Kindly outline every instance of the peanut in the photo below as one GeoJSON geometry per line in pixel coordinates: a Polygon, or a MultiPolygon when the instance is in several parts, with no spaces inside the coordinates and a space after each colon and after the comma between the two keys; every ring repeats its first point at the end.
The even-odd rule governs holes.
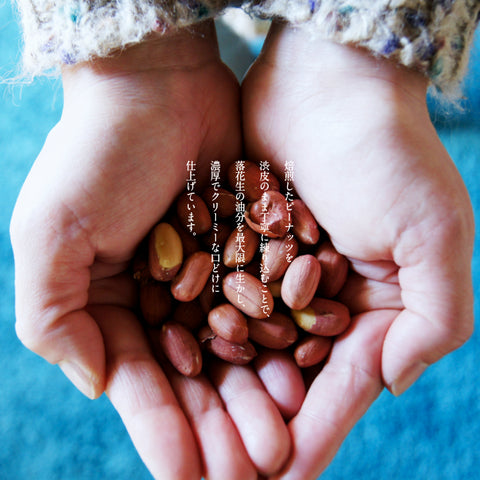
{"type": "MultiPolygon", "coordinates": [[[[267,179],[262,182],[262,172],[258,165],[250,161],[243,161],[244,169],[244,175],[245,179],[244,184],[245,196],[248,202],[253,202],[259,200],[265,190],[279,191],[280,187],[279,181],[272,172],[268,172],[267,179]]],[[[237,191],[237,162],[235,162],[229,167],[228,174],[228,181],[233,191],[237,191]]]]}
{"type": "Polygon", "coordinates": [[[188,377],[193,377],[199,374],[202,368],[202,357],[200,347],[194,336],[182,325],[173,321],[169,321],[164,324],[161,329],[159,335],[159,343],[165,355],[173,366],[182,374],[188,377]]]}
{"type": "Polygon", "coordinates": [[[199,333],[199,339],[202,346],[209,352],[221,359],[237,365],[244,365],[249,363],[252,359],[256,357],[257,353],[253,345],[248,341],[242,344],[238,344],[228,341],[217,335],[207,326],[201,329],[199,333]]]}
{"type": "Polygon", "coordinates": [[[308,335],[300,340],[296,346],[294,352],[294,357],[297,364],[300,368],[307,368],[322,362],[328,355],[332,346],[332,338],[314,335],[308,335]]]}
{"type": "Polygon", "coordinates": [[[290,216],[287,207],[287,202],[284,196],[278,191],[269,190],[263,193],[261,198],[255,202],[248,205],[245,212],[245,220],[250,228],[256,232],[264,235],[270,238],[283,238],[287,233],[290,226],[290,216]]]}
{"type": "Polygon", "coordinates": [[[254,257],[259,245],[260,241],[258,234],[248,227],[242,224],[241,226],[234,229],[229,236],[224,246],[223,259],[224,265],[230,268],[233,268],[239,265],[245,265],[250,263],[254,257]]]}
{"type": "Polygon", "coordinates": [[[223,247],[227,241],[233,229],[226,223],[218,222],[210,231],[202,236],[202,242],[206,247],[210,252],[218,247],[223,247]]]}
{"type": "Polygon", "coordinates": [[[267,283],[268,287],[274,298],[281,298],[281,291],[282,279],[280,279],[267,283]]]}
{"type": "Polygon", "coordinates": [[[320,263],[313,255],[307,254],[296,257],[289,266],[286,271],[282,282],[281,293],[282,299],[286,305],[293,309],[298,310],[307,306],[311,301],[315,294],[321,274],[321,270],[320,263]]]}
{"type": "Polygon", "coordinates": [[[183,250],[183,256],[186,257],[197,251],[201,249],[199,239],[195,236],[194,236],[185,229],[177,218],[172,215],[169,219],[169,222],[176,231],[181,239],[183,250]]]}
{"type": "Polygon", "coordinates": [[[331,298],[338,294],[346,282],[349,268],[349,264],[347,258],[338,252],[329,240],[327,240],[320,245],[316,251],[315,256],[320,263],[322,272],[316,295],[322,297],[331,298]]]}
{"type": "Polygon", "coordinates": [[[215,334],[232,343],[243,344],[248,340],[248,333],[247,320],[239,310],[229,303],[224,303],[212,309],[208,315],[208,323],[210,327],[215,334]]]}
{"type": "Polygon", "coordinates": [[[350,322],[350,314],[346,306],[330,299],[314,298],[306,308],[299,310],[291,310],[292,316],[297,325],[304,330],[315,335],[328,336],[335,336],[340,334],[346,330],[350,322]]]}
{"type": "Polygon", "coordinates": [[[292,202],[292,212],[293,234],[303,243],[309,245],[314,245],[319,241],[320,233],[317,222],[311,212],[303,201],[299,199],[294,199],[292,202]]]}
{"type": "Polygon", "coordinates": [[[202,197],[207,205],[214,214],[214,212],[221,218],[228,218],[234,215],[236,210],[236,199],[234,194],[223,188],[213,189],[215,187],[211,186],[206,188],[202,195],[202,197]]]}
{"type": "Polygon", "coordinates": [[[268,281],[271,282],[281,278],[298,252],[298,244],[293,235],[287,235],[281,239],[270,239],[262,255],[262,267],[268,277],[268,281]]]}
{"type": "Polygon", "coordinates": [[[171,292],[174,298],[179,301],[186,302],[190,301],[199,296],[209,279],[213,266],[210,253],[200,251],[194,253],[187,258],[178,274],[176,275],[171,284],[171,292]]]}
{"type": "Polygon", "coordinates": [[[248,318],[248,335],[251,340],[265,347],[273,349],[283,349],[288,347],[294,343],[298,337],[296,326],[292,319],[285,315],[279,312],[273,312],[268,318],[262,319],[248,318]]]}
{"type": "Polygon", "coordinates": [[[149,245],[149,250],[148,261],[150,273],[155,280],[162,281],[170,281],[177,273],[181,266],[183,258],[183,249],[180,237],[175,229],[169,223],[163,222],[157,225],[150,234],[149,245]]]}
{"type": "Polygon", "coordinates": [[[139,246],[132,264],[133,274],[138,283],[140,307],[153,350],[162,365],[169,360],[183,375],[196,376],[202,367],[202,349],[228,362],[244,365],[256,357],[255,344],[270,349],[290,349],[299,367],[318,372],[329,352],[335,336],[348,329],[350,314],[347,307],[331,299],[341,290],[348,274],[348,260],[336,251],[328,238],[319,243],[323,232],[305,203],[297,197],[290,201],[281,193],[279,181],[274,174],[251,162],[236,162],[228,170],[228,179],[234,193],[226,189],[212,186],[199,193],[183,192],[166,217],[139,246]],[[198,338],[193,337],[192,332],[198,332],[198,338]],[[170,282],[169,286],[156,282],[170,282]],[[166,320],[171,313],[173,320],[166,320]]]}
{"type": "Polygon", "coordinates": [[[178,218],[183,227],[194,235],[203,234],[209,231],[212,226],[212,221],[208,207],[202,198],[197,194],[193,192],[185,192],[177,199],[176,208],[178,218]]]}
{"type": "Polygon", "coordinates": [[[231,272],[225,276],[222,284],[224,296],[230,301],[230,303],[248,316],[255,318],[265,318],[272,313],[274,304],[273,297],[267,286],[254,276],[246,272],[231,272]]]}

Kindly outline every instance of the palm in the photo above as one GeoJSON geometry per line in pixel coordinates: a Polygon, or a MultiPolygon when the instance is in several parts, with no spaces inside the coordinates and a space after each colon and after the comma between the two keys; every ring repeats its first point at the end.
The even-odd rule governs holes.
{"type": "Polygon", "coordinates": [[[265,458],[251,450],[258,451],[257,439],[265,437],[241,428],[242,407],[229,417],[217,389],[224,395],[238,390],[241,386],[221,386],[230,373],[219,368],[211,383],[205,376],[185,382],[173,374],[165,374],[152,356],[142,328],[131,308],[135,301],[135,289],[126,268],[139,242],[162,216],[186,183],[186,162],[196,162],[199,185],[208,178],[210,160],[221,159],[225,165],[240,157],[241,144],[238,83],[219,59],[211,27],[200,26],[201,37],[178,33],[163,52],[157,41],[154,50],[145,50],[147,45],[136,46],[134,60],[147,53],[153,60],[160,47],[160,60],[171,62],[167,67],[153,68],[141,63],[138,72],[123,60],[133,51],[126,51],[122,56],[67,70],[64,74],[65,105],[61,120],[50,134],[23,187],[12,219],[11,232],[16,264],[18,334],[26,345],[53,363],[58,363],[71,380],[88,396],[96,397],[105,390],[120,414],[141,456],[156,478],[193,479],[205,474],[211,478],[256,478],[258,469],[269,471],[285,458],[288,444],[284,422],[251,370],[239,370],[237,377],[245,379],[249,392],[259,399],[261,424],[274,427],[265,433],[279,439],[265,458]],[[178,45],[178,55],[170,55],[178,45]],[[252,438],[244,442],[241,435],[252,438]]]}
{"type": "MultiPolygon", "coordinates": [[[[126,114],[132,116],[129,130],[117,129],[111,143],[118,144],[118,151],[108,153],[101,159],[106,171],[114,171],[116,176],[108,181],[113,188],[105,205],[92,207],[103,213],[99,225],[91,229],[102,234],[98,242],[97,260],[92,269],[99,268],[102,272],[91,286],[89,312],[100,326],[102,337],[96,337],[98,342],[104,341],[106,349],[106,391],[122,417],[139,452],[156,478],[166,478],[176,474],[194,478],[200,475],[201,463],[195,438],[167,378],[151,357],[146,340],[136,318],[132,315],[127,301],[134,298],[131,292],[131,283],[122,274],[111,276],[123,267],[123,260],[130,258],[134,248],[152,226],[165,212],[178,192],[184,188],[186,175],[186,161],[197,162],[197,176],[204,179],[211,159],[233,160],[238,154],[240,142],[237,105],[238,97],[236,85],[223,65],[216,63],[198,75],[193,86],[190,74],[176,80],[174,90],[157,96],[157,101],[138,110],[138,102],[133,109],[128,105],[126,114]],[[168,418],[175,436],[165,435],[165,424],[168,418]],[[128,378],[133,379],[127,388],[122,381],[128,378]],[[196,118],[189,113],[192,106],[197,114],[196,118]],[[181,112],[172,119],[170,112],[181,112]],[[178,464],[183,465],[183,472],[178,472],[178,464]],[[106,211],[111,223],[103,216],[106,211]],[[217,84],[226,86],[219,90],[217,84]],[[207,110],[208,117],[201,115],[207,110]]],[[[148,97],[153,98],[152,93],[140,86],[139,90],[148,97]]],[[[170,80],[163,78],[155,79],[160,87],[170,80]]],[[[105,193],[106,189],[100,180],[97,191],[105,193]]],[[[98,348],[92,342],[91,347],[95,352],[98,348]]],[[[224,423],[229,423],[225,415],[224,423]]]]}
{"type": "Polygon", "coordinates": [[[464,342],[471,329],[471,292],[469,265],[471,256],[472,226],[468,197],[462,182],[429,121],[424,100],[402,89],[397,98],[390,96],[390,84],[379,78],[349,75],[348,89],[335,88],[323,66],[317,70],[310,65],[294,64],[282,60],[281,51],[293,49],[276,30],[266,42],[265,51],[248,74],[242,87],[245,145],[249,158],[271,161],[280,175],[287,161],[295,164],[295,187],[329,235],[337,249],[351,260],[353,272],[340,296],[354,314],[352,325],[335,343],[327,364],[314,382],[299,413],[289,424],[295,450],[286,471],[294,478],[315,478],[328,464],[348,432],[380,392],[385,384],[397,394],[407,385],[398,383],[400,373],[410,382],[418,372],[412,365],[428,365],[464,342]],[[459,256],[452,262],[452,248],[459,256]],[[462,291],[461,300],[454,292],[462,291]]]}

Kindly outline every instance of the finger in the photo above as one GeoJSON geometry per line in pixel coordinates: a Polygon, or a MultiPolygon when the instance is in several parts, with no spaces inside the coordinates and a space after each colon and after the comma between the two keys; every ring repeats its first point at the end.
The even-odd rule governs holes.
{"type": "Polygon", "coordinates": [[[98,396],[104,391],[104,373],[105,365],[103,339],[96,323],[83,309],[87,302],[87,295],[90,279],[89,265],[94,261],[94,250],[85,232],[78,223],[76,216],[67,209],[50,205],[46,208],[47,215],[40,216],[38,211],[42,206],[36,205],[35,211],[28,214],[17,212],[12,218],[11,235],[15,261],[16,311],[16,330],[19,338],[25,346],[54,364],[58,364],[79,390],[92,399],[98,396]]]}
{"type": "Polygon", "coordinates": [[[122,273],[112,277],[93,280],[90,285],[88,292],[88,304],[92,305],[96,304],[113,305],[129,308],[133,308],[137,305],[138,295],[138,289],[131,275],[126,273],[122,273]]]}
{"type": "Polygon", "coordinates": [[[354,258],[348,257],[351,268],[357,273],[363,277],[385,283],[398,283],[398,266],[392,260],[376,260],[364,261],[354,258]]]}
{"type": "Polygon", "coordinates": [[[206,377],[202,374],[194,378],[188,378],[177,373],[170,368],[167,372],[173,388],[196,436],[202,458],[204,475],[207,480],[256,480],[257,476],[256,470],[249,458],[244,446],[234,425],[226,411],[218,394],[206,377]]]}
{"type": "Polygon", "coordinates": [[[213,383],[216,387],[238,431],[250,458],[256,468],[261,474],[270,475],[279,470],[286,460],[290,450],[290,440],[287,428],[277,408],[265,390],[255,373],[249,367],[233,365],[220,361],[214,361],[210,372],[213,383]]]}
{"type": "MultiPolygon", "coordinates": [[[[402,299],[405,308],[392,325],[386,336],[382,360],[384,382],[394,395],[400,395],[418,378],[427,367],[466,342],[473,330],[473,293],[471,272],[472,240],[473,236],[465,223],[450,219],[446,213],[445,218],[435,223],[426,234],[414,229],[405,234],[394,253],[396,262],[400,265],[399,277],[402,299]]],[[[458,212],[459,218],[464,215],[458,212]]]]}
{"type": "Polygon", "coordinates": [[[266,390],[285,419],[290,419],[298,412],[305,398],[306,391],[302,374],[290,353],[285,351],[265,350],[258,355],[254,360],[254,367],[266,390]]]}
{"type": "Polygon", "coordinates": [[[383,387],[381,377],[381,356],[382,346],[386,331],[398,312],[391,310],[377,311],[362,314],[353,318],[350,328],[335,341],[330,357],[324,368],[312,384],[300,411],[292,420],[289,425],[293,445],[292,454],[286,467],[274,479],[291,480],[315,480],[328,465],[351,429],[381,392],[383,387]]]}
{"type": "Polygon", "coordinates": [[[88,308],[99,324],[105,339],[106,367],[106,393],[122,419],[133,442],[146,466],[157,480],[201,480],[201,467],[196,442],[186,418],[180,407],[165,375],[151,353],[145,334],[138,320],[129,310],[108,306],[92,306],[88,308]]]}
{"type": "Polygon", "coordinates": [[[377,309],[403,309],[400,286],[396,283],[387,283],[365,277],[353,272],[349,274],[345,285],[337,296],[337,300],[346,305],[352,315],[377,309]]]}
{"type": "Polygon", "coordinates": [[[125,271],[129,267],[129,262],[125,261],[114,261],[117,259],[111,259],[108,262],[102,261],[97,257],[94,264],[90,268],[91,279],[94,280],[110,277],[112,277],[125,271]]]}

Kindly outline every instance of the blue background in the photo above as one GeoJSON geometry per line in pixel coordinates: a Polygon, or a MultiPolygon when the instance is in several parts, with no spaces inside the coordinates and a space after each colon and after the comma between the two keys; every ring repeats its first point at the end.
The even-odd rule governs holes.
{"type": "MultiPolygon", "coordinates": [[[[17,21],[8,2],[0,0],[0,93],[0,472],[0,480],[107,480],[111,479],[146,480],[152,478],[139,459],[117,414],[104,396],[95,401],[88,400],[75,390],[59,370],[24,348],[17,339],[14,329],[14,293],[13,261],[8,232],[9,219],[21,185],[49,130],[60,118],[62,103],[62,89],[58,80],[39,80],[24,86],[7,81],[15,76],[20,55],[20,41],[17,21]]],[[[476,331],[466,345],[435,364],[408,392],[397,399],[385,391],[350,434],[322,479],[459,480],[480,479],[480,389],[478,378],[480,359],[480,335],[476,331]]],[[[476,300],[475,313],[479,317],[480,281],[480,248],[478,231],[480,218],[480,42],[477,38],[465,87],[466,97],[464,112],[448,112],[431,100],[429,105],[440,136],[458,167],[470,192],[477,220],[477,237],[473,267],[476,300]]],[[[259,44],[248,47],[222,27],[223,56],[240,76],[259,44]]]]}

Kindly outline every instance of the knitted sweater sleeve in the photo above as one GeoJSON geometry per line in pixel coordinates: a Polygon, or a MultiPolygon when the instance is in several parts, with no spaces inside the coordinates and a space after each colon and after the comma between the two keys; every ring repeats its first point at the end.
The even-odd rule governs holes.
{"type": "Polygon", "coordinates": [[[228,0],[17,0],[18,9],[20,13],[24,40],[23,63],[24,72],[28,75],[34,76],[56,70],[62,65],[68,65],[90,60],[95,57],[105,57],[114,51],[143,40],[145,36],[153,32],[163,33],[174,27],[183,27],[214,16],[228,5],[228,0]]]}
{"type": "Polygon", "coordinates": [[[218,14],[229,5],[243,6],[247,11],[263,18],[278,18],[307,29],[314,35],[336,42],[364,47],[376,55],[387,57],[427,75],[440,90],[452,92],[458,87],[467,65],[469,48],[479,19],[480,0],[251,0],[247,1],[229,0],[17,0],[22,19],[24,38],[24,68],[27,73],[36,75],[60,66],[88,60],[96,56],[106,56],[115,50],[140,41],[151,32],[163,32],[174,26],[186,26],[218,14]]]}
{"type": "Polygon", "coordinates": [[[311,31],[312,35],[345,44],[359,46],[367,49],[375,55],[386,57],[426,75],[437,89],[449,95],[456,96],[467,66],[469,53],[475,30],[480,18],[480,0],[282,0],[266,0],[250,4],[251,11],[266,18],[279,18],[311,31]]]}

